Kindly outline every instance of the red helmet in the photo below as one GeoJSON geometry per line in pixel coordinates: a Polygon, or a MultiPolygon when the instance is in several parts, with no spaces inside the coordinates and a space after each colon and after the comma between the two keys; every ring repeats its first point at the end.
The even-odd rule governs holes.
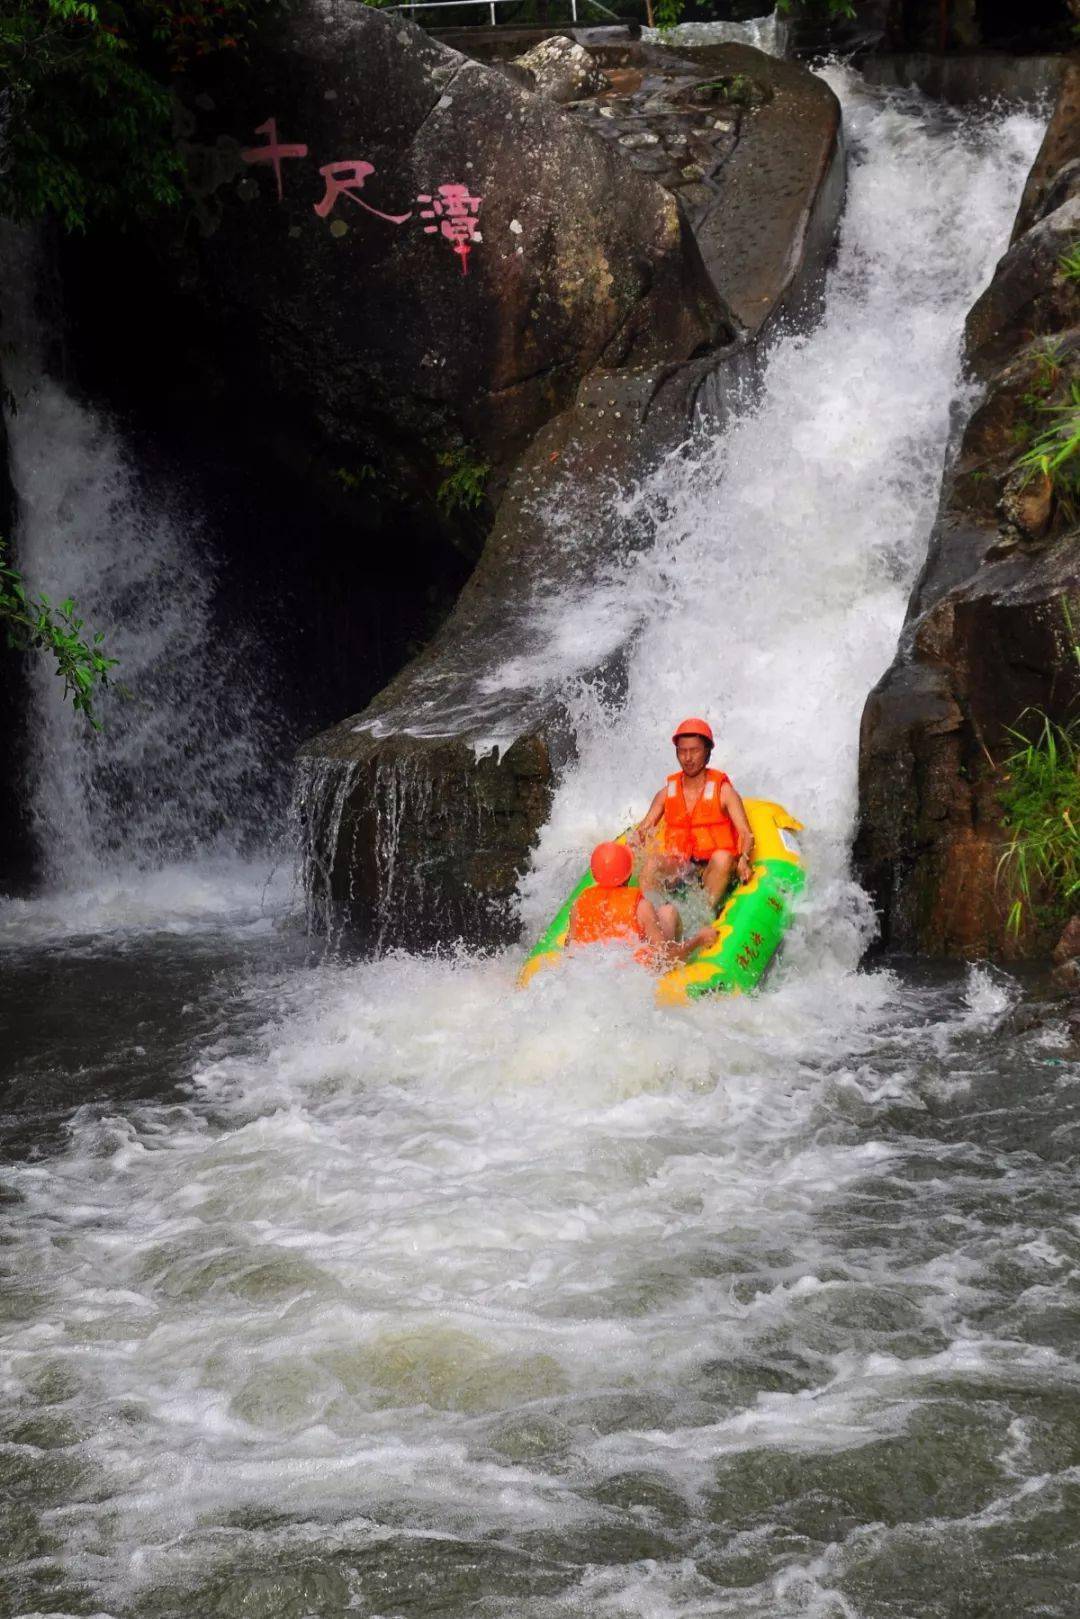
{"type": "Polygon", "coordinates": [[[590,864],[592,874],[598,886],[609,888],[618,887],[625,883],[632,870],[633,864],[633,857],[627,845],[611,841],[600,843],[594,850],[590,864]]]}
{"type": "Polygon", "coordinates": [[[672,742],[676,744],[680,737],[687,736],[694,736],[701,737],[711,745],[715,744],[712,730],[707,721],[697,717],[691,717],[682,720],[676,729],[672,737],[672,742]]]}

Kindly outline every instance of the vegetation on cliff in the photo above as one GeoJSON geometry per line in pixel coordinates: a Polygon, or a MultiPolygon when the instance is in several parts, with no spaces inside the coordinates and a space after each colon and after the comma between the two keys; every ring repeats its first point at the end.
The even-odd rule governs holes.
{"type": "Polygon", "coordinates": [[[181,197],[181,159],[174,140],[171,83],[192,62],[213,52],[242,49],[262,19],[282,0],[9,0],[0,18],[0,215],[20,222],[52,217],[67,231],[80,231],[96,220],[119,226],[146,219],[178,203],[181,197]]]}
{"type": "Polygon", "coordinates": [[[96,632],[89,641],[83,637],[84,625],[70,597],[56,607],[44,593],[35,597],[29,594],[18,570],[8,562],[6,541],[0,540],[0,620],[9,650],[42,652],[55,658],[57,676],[64,681],[64,697],[70,696],[74,708],[84,714],[94,729],[101,729],[92,709],[95,693],[109,685],[109,672],[118,662],[103,652],[104,632],[96,632]]]}
{"type": "Polygon", "coordinates": [[[1005,762],[1007,781],[1002,796],[1005,824],[1012,834],[998,868],[1014,895],[1008,916],[1007,928],[1015,937],[1027,924],[1060,926],[1080,894],[1080,719],[1060,725],[1040,711],[1029,716],[1032,734],[1028,737],[1019,727],[1012,733],[1021,745],[1005,762]]]}
{"type": "MultiPolygon", "coordinates": [[[[831,19],[836,18],[851,18],[855,16],[857,0],[777,0],[778,11],[789,13],[795,13],[831,19]]],[[[648,24],[666,31],[684,20],[686,0],[645,0],[648,24]]],[[[705,0],[695,0],[700,8],[705,0]]]]}

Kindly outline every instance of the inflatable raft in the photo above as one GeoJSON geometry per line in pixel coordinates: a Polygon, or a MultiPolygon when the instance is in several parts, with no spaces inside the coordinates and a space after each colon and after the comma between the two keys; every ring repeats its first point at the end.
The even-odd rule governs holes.
{"type": "MultiPolygon", "coordinates": [[[[750,882],[736,886],[717,916],[717,942],[660,977],[656,997],[665,1004],[678,1004],[714,992],[743,993],[756,987],[776,952],[790,919],[794,900],[805,884],[805,873],[796,838],[803,826],[782,807],[769,801],[746,799],[744,803],[755,841],[755,857],[750,882]]],[[[537,972],[560,961],[567,945],[572,905],[580,893],[594,884],[588,869],[530,953],[522,969],[519,982],[527,985],[537,972]]]]}

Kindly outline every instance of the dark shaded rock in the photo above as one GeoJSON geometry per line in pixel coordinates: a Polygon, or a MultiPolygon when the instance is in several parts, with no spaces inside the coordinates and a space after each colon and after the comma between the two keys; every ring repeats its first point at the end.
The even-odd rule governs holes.
{"type": "Polygon", "coordinates": [[[561,103],[573,101],[594,95],[607,88],[608,81],[594,59],[584,47],[563,35],[556,35],[542,41],[514,60],[513,65],[524,72],[533,89],[550,100],[561,103]]]}
{"type": "MultiPolygon", "coordinates": [[[[517,934],[512,895],[549,808],[556,773],[571,753],[559,663],[551,662],[546,682],[517,674],[522,662],[542,651],[551,627],[544,623],[543,602],[564,589],[587,594],[609,563],[618,531],[611,494],[628,486],[685,435],[694,399],[719,364],[733,392],[753,377],[755,352],[735,346],[722,364],[714,357],[657,370],[596,373],[583,384],[576,405],[543,429],[513,472],[483,556],[441,633],[365,710],[316,737],[299,751],[300,792],[308,805],[303,832],[318,910],[346,920],[355,936],[370,943],[426,949],[456,937],[475,947],[507,943],[517,934]],[[430,807],[437,802],[442,820],[423,861],[423,882],[410,882],[408,904],[397,901],[404,882],[396,843],[378,829],[408,826],[410,850],[429,844],[430,807]]],[[[617,686],[621,664],[617,653],[590,675],[617,686]]]]}
{"type": "Polygon", "coordinates": [[[797,56],[816,57],[839,52],[849,55],[885,49],[892,43],[898,46],[902,37],[898,24],[899,7],[896,0],[861,0],[851,16],[831,15],[825,7],[808,6],[799,8],[790,25],[789,50],[797,56]]]}
{"type": "MultiPolygon", "coordinates": [[[[1018,458],[1080,386],[1080,294],[1062,270],[1059,257],[1080,235],[1080,198],[1069,197],[1039,217],[1072,183],[1070,157],[1058,175],[1049,174],[1030,210],[1031,225],[1011,246],[968,320],[969,357],[985,386],[946,478],[926,563],[915,588],[896,658],[866,703],[860,744],[860,820],[855,852],[857,867],[880,909],[884,942],[892,948],[948,955],[997,957],[1048,951],[1052,943],[1032,921],[1019,941],[1009,938],[1004,925],[1013,896],[998,870],[1005,839],[1001,803],[1006,758],[1017,747],[1016,732],[1037,731],[1043,714],[1060,723],[1074,716],[1080,696],[1080,669],[1075,652],[1076,626],[1080,624],[1080,543],[1073,500],[1041,475],[1018,467],[1018,458]]],[[[1072,116],[1080,116],[1080,106],[1070,88],[1072,116]]]]}
{"type": "MultiPolygon", "coordinates": [[[[807,199],[828,186],[840,135],[838,107],[823,83],[798,66],[736,43],[698,48],[684,59],[667,50],[643,44],[618,53],[633,81],[573,112],[606,139],[621,146],[636,168],[652,167],[672,186],[686,210],[708,271],[735,316],[753,333],[788,295],[792,268],[785,256],[786,244],[801,237],[807,199]]],[[[819,249],[812,245],[808,257],[816,260],[819,249]]]]}
{"type": "Polygon", "coordinates": [[[933,99],[955,106],[971,106],[991,99],[1030,105],[1043,101],[1056,94],[1066,63],[1060,54],[1036,54],[1021,56],[995,51],[942,52],[905,49],[899,39],[891,51],[861,56],[859,70],[869,82],[892,87],[918,89],[933,99]]]}
{"type": "Polygon", "coordinates": [[[725,322],[671,200],[566,120],[557,108],[495,71],[446,49],[409,23],[346,0],[306,0],[287,12],[280,34],[264,39],[256,60],[182,86],[187,152],[206,234],[197,245],[196,279],[227,317],[233,338],[258,356],[263,384],[299,403],[323,435],[364,462],[436,460],[438,450],[464,442],[479,459],[499,466],[512,459],[542,423],[567,405],[584,373],[596,364],[646,363],[713,339],[725,322]],[[464,260],[441,234],[425,234],[421,201],[446,183],[462,183],[481,201],[481,237],[464,260]],[[328,201],[320,166],[355,159],[371,165],[361,192],[338,197],[322,218],[316,210],[328,201]],[[282,159],[282,198],[271,163],[242,159],[269,141],[266,119],[274,118],[279,141],[307,145],[307,156],[282,159]]]}
{"type": "Polygon", "coordinates": [[[542,737],[525,737],[500,753],[495,747],[477,757],[469,738],[416,738],[397,732],[385,738],[364,732],[358,746],[347,724],[326,739],[318,757],[301,762],[298,802],[303,845],[310,861],[320,861],[324,850],[334,855],[324,870],[308,869],[304,875],[316,926],[329,933],[344,919],[372,945],[452,946],[457,940],[495,945],[507,942],[514,936],[513,898],[520,872],[521,851],[546,815],[550,799],[551,761],[542,737]],[[358,916],[357,906],[369,895],[379,896],[378,908],[358,916]],[[483,920],[483,936],[478,940],[478,916],[483,920]]]}
{"type": "Polygon", "coordinates": [[[967,353],[975,373],[984,378],[1005,364],[1019,346],[1038,336],[1049,337],[1074,325],[1080,317],[1080,295],[1077,282],[1063,274],[1060,259],[1080,240],[1080,186],[1077,195],[1068,198],[1050,214],[1034,223],[1010,248],[998,264],[992,282],[973,307],[966,324],[967,353]]]}
{"type": "Polygon", "coordinates": [[[1006,522],[1016,529],[1021,538],[1036,541],[1045,535],[1051,520],[1054,501],[1054,488],[1052,478],[1044,471],[1033,471],[1028,468],[1019,468],[1007,477],[999,507],[1006,522]]]}
{"type": "MultiPolygon", "coordinates": [[[[0,891],[21,888],[30,880],[33,861],[33,846],[25,809],[25,795],[20,789],[29,741],[26,731],[27,689],[25,656],[6,650],[0,637],[0,656],[3,660],[3,672],[0,681],[0,783],[5,784],[0,800],[0,891]]],[[[8,557],[17,522],[17,498],[11,480],[7,431],[0,411],[0,539],[8,541],[8,557]]],[[[4,386],[0,368],[0,389],[4,386]]]]}
{"type": "Polygon", "coordinates": [[[565,407],[592,365],[653,364],[727,340],[735,326],[719,303],[675,200],[533,92],[438,45],[418,28],[353,3],[298,5],[247,61],[206,63],[178,90],[199,220],[126,237],[121,252],[113,235],[64,244],[74,372],[82,391],[134,427],[136,455],[155,484],[183,484],[185,505],[207,512],[207,540],[222,563],[222,598],[237,602],[281,663],[291,741],[363,706],[439,628],[483,547],[509,464],[542,423],[565,407]],[[425,234],[415,199],[458,179],[484,200],[466,275],[446,238],[425,234]],[[362,190],[320,218],[321,166],[355,157],[373,165],[362,190]],[[282,202],[271,164],[241,160],[268,140],[256,130],[272,115],[281,141],[308,146],[308,156],[281,158],[282,202]],[[415,217],[397,226],[364,211],[363,204],[415,217]]]}
{"type": "MultiPolygon", "coordinates": [[[[1072,42],[1068,0],[1031,0],[1023,7],[1006,0],[910,0],[871,0],[871,4],[857,6],[855,19],[838,21],[839,30],[877,25],[891,50],[922,51],[956,55],[983,50],[1018,54],[1067,49],[1072,42]],[[864,9],[868,18],[859,24],[864,9]]],[[[841,47],[842,33],[833,30],[833,44],[841,47]]]]}
{"type": "Polygon", "coordinates": [[[1080,960],[1075,957],[1070,957],[1055,967],[1051,975],[1052,981],[1056,986],[1071,993],[1080,992],[1080,960]]]}
{"type": "Polygon", "coordinates": [[[478,61],[509,64],[546,40],[563,37],[578,43],[593,55],[599,46],[610,52],[632,44],[640,38],[641,26],[635,22],[589,26],[562,25],[550,26],[517,26],[503,22],[493,28],[463,27],[430,30],[443,45],[478,61]]]}
{"type": "MultiPolygon", "coordinates": [[[[1080,62],[1066,61],[1053,112],[1023,192],[1011,240],[1015,242],[1050,209],[1045,204],[1051,188],[1057,185],[1061,177],[1080,156],[1080,62]]],[[[1055,201],[1050,208],[1058,206],[1055,201]]]]}
{"type": "MultiPolygon", "coordinates": [[[[555,775],[573,747],[563,703],[567,678],[577,672],[618,688],[626,634],[576,672],[555,656],[530,665],[552,634],[543,606],[565,589],[585,596],[601,580],[618,544],[647,543],[620,526],[614,499],[684,439],[700,398],[718,422],[758,373],[762,346],[749,340],[722,346],[671,344],[664,364],[608,363],[584,378],[573,404],[541,429],[512,471],[484,554],[440,635],[365,710],[316,737],[300,753],[309,871],[321,900],[368,942],[417,948],[459,936],[472,946],[504,942],[517,930],[511,896],[547,814],[555,775]],[[402,876],[401,839],[409,826],[409,861],[423,861],[422,883],[402,876]],[[435,840],[425,833],[435,803],[442,821],[435,840]]],[[[651,57],[637,60],[641,92],[658,98],[648,117],[700,123],[700,108],[674,94],[740,71],[766,87],[768,93],[741,109],[740,136],[715,169],[715,227],[707,239],[708,267],[726,301],[724,277],[729,275],[752,337],[766,334],[781,316],[807,310],[821,282],[842,202],[843,170],[837,103],[822,81],[742,47],[732,48],[648,91],[651,57]],[[754,238],[739,249],[726,242],[719,227],[726,210],[754,238]]],[[[624,134],[642,116],[632,95],[615,113],[624,134]]]]}
{"type": "Polygon", "coordinates": [[[1067,922],[1052,953],[1052,959],[1055,965],[1061,966],[1074,958],[1080,957],[1080,915],[1073,915],[1067,922]]]}

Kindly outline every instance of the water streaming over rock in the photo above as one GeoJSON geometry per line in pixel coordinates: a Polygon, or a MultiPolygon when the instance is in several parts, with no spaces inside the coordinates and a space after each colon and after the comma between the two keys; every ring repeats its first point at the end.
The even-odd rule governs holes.
{"type": "Polygon", "coordinates": [[[784,16],[777,10],[768,15],[750,19],[742,23],[730,21],[718,22],[684,22],[669,30],[643,28],[642,37],[652,43],[669,45],[678,48],[727,43],[745,44],[771,55],[783,56],[787,45],[788,25],[784,16]]]}
{"type": "MultiPolygon", "coordinates": [[[[725,764],[744,788],[783,796],[811,823],[812,897],[773,987],[764,996],[659,1010],[646,977],[617,952],[588,952],[520,995],[512,989],[516,958],[291,962],[283,943],[247,923],[198,943],[138,936],[35,952],[31,905],[10,922],[8,975],[62,1001],[52,1018],[11,1025],[16,1097],[54,1132],[9,1166],[0,1476],[12,1489],[5,1525],[12,1612],[169,1619],[181,1613],[513,1619],[902,1619],[1075,1612],[1074,1510],[1080,1456],[1075,1139],[1079,1124],[1075,1030],[1023,1021],[1006,975],[856,973],[867,918],[847,874],[857,710],[894,637],[939,475],[963,314],[1003,243],[1039,123],[1015,113],[966,122],[837,76],[853,138],[851,194],[824,326],[776,348],[761,398],[722,443],[702,444],[637,495],[655,542],[614,562],[607,588],[640,622],[627,688],[619,703],[577,693],[579,764],[563,784],[523,905],[541,917],[596,830],[628,818],[665,768],[671,719],[702,706],[721,719],[725,764]]],[[[308,781],[312,814],[340,818],[344,777],[308,781]]]]}
{"type": "Polygon", "coordinates": [[[104,695],[98,705],[104,728],[95,734],[64,698],[48,659],[34,660],[27,789],[45,876],[58,889],[68,890],[132,871],[154,872],[194,857],[228,863],[253,843],[265,847],[285,773],[273,768],[265,692],[273,686],[264,651],[236,613],[227,628],[215,622],[215,573],[197,516],[174,489],[152,486],[111,421],[78,399],[50,369],[45,329],[34,303],[41,277],[37,244],[31,235],[8,231],[3,238],[5,367],[11,394],[8,416],[12,473],[19,504],[17,557],[28,586],[57,602],[72,596],[89,629],[104,631],[120,689],[104,695]]]}

